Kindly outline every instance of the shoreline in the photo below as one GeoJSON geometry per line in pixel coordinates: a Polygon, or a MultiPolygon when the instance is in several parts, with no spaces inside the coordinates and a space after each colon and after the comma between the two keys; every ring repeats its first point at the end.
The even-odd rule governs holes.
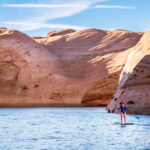
{"type": "Polygon", "coordinates": [[[0,103],[0,108],[28,108],[43,107],[105,107],[108,105],[104,104],[85,104],[87,103],[83,104],[85,103],[81,104],[65,104],[61,103],[55,104],[57,103],[52,104],[46,103],[48,104],[44,103],[46,104],[36,103],[36,104],[34,103],[30,104],[32,103],[28,104],[22,103],[14,104],[0,103]]]}

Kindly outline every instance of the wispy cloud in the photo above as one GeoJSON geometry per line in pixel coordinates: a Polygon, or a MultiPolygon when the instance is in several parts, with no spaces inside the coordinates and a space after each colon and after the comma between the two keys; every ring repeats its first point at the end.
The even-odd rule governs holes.
{"type": "MultiPolygon", "coordinates": [[[[74,4],[68,3],[70,4],[3,4],[0,6],[4,7],[8,7],[23,8],[84,8],[88,6],[87,4],[74,4]]],[[[127,9],[133,9],[137,8],[133,6],[128,6],[112,5],[98,5],[91,7],[94,8],[112,8],[127,9]]]]}
{"type": "Polygon", "coordinates": [[[97,5],[93,7],[96,8],[108,8],[121,9],[136,9],[136,7],[132,6],[126,6],[112,5],[97,5]]]}
{"type": "MultiPolygon", "coordinates": [[[[52,19],[60,18],[64,17],[68,17],[85,10],[88,9],[91,3],[87,1],[90,1],[88,0],[86,1],[88,2],[84,2],[81,0],[82,1],[78,3],[74,3],[56,4],[3,4],[0,6],[4,7],[19,8],[24,8],[23,10],[19,10],[19,11],[23,11],[26,7],[26,9],[29,8],[31,9],[28,9],[28,16],[25,14],[23,14],[26,19],[26,21],[41,22],[45,22],[52,19]]],[[[97,1],[99,0],[95,0],[93,1],[97,1]]]]}
{"type": "Polygon", "coordinates": [[[88,28],[90,27],[87,27],[79,26],[64,24],[55,24],[41,23],[25,22],[0,22],[2,25],[6,25],[10,27],[14,27],[22,31],[27,31],[34,30],[42,28],[49,28],[62,29],[71,28],[77,30],[82,30],[88,28]]]}
{"type": "Polygon", "coordinates": [[[5,7],[10,7],[21,8],[19,7],[24,8],[67,8],[65,7],[72,8],[76,8],[74,7],[82,8],[86,8],[84,7],[88,5],[74,4],[3,4],[0,6],[5,7]]]}
{"type": "MultiPolygon", "coordinates": [[[[28,17],[25,13],[24,15],[27,21],[39,22],[39,23],[48,21],[53,19],[65,17],[68,17],[81,12],[88,9],[89,8],[104,8],[127,9],[135,9],[135,7],[133,6],[127,6],[109,5],[99,5],[91,6],[95,3],[98,2],[109,1],[107,0],[79,0],[81,1],[76,0],[76,3],[74,0],[70,0],[69,3],[64,3],[66,4],[61,3],[57,4],[35,4],[37,3],[32,4],[26,3],[28,4],[4,4],[0,5],[0,6],[4,7],[21,8],[29,8],[28,11],[28,17]]],[[[64,2],[62,0],[59,1],[62,2],[60,1],[64,2]]],[[[19,11],[21,11],[20,9],[19,11]]]]}
{"type": "Polygon", "coordinates": [[[6,20],[2,21],[1,20],[1,25],[11,28],[17,29],[23,31],[27,31],[34,30],[42,28],[54,28],[61,29],[68,28],[72,28],[76,30],[81,30],[89,27],[78,26],[66,24],[54,24],[50,23],[51,21],[52,20],[57,18],[68,17],[86,10],[90,8],[111,8],[130,9],[135,9],[135,7],[131,6],[127,6],[101,5],[97,5],[93,6],[98,2],[108,1],[110,0],[68,0],[70,1],[59,0],[59,4],[58,1],[56,4],[51,2],[47,1],[47,3],[44,3],[43,0],[38,0],[39,3],[35,3],[15,4],[1,4],[0,7],[3,7],[16,8],[15,12],[20,13],[22,16],[22,18],[18,17],[18,18],[14,15],[17,13],[12,14],[11,16],[11,12],[9,18],[14,18],[13,21],[6,20]],[[21,8],[23,9],[18,9],[21,8]]]}
{"type": "Polygon", "coordinates": [[[72,28],[76,30],[81,30],[87,28],[87,27],[78,26],[74,25],[66,24],[54,24],[50,23],[52,19],[60,18],[64,17],[68,17],[81,12],[88,9],[92,5],[97,2],[106,1],[108,0],[68,0],[70,1],[59,0],[59,4],[58,2],[56,3],[49,2],[45,4],[43,1],[44,0],[39,1],[41,0],[38,1],[42,3],[40,3],[30,4],[32,3],[20,4],[2,4],[0,5],[1,7],[5,7],[16,8],[16,11],[18,10],[18,13],[21,13],[23,17],[18,19],[14,16],[9,16],[12,18],[14,18],[14,20],[10,22],[9,20],[5,20],[2,25],[3,25],[9,28],[14,28],[23,31],[27,31],[34,30],[42,28],[54,28],[61,29],[68,28],[72,28]],[[17,9],[18,8],[23,8],[21,9],[17,9]]]}

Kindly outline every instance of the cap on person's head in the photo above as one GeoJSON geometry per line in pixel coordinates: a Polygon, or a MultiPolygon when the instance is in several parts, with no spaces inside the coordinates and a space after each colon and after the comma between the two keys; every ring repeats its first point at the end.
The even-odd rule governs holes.
{"type": "Polygon", "coordinates": [[[120,104],[124,104],[123,100],[122,102],[121,100],[120,104]]]}

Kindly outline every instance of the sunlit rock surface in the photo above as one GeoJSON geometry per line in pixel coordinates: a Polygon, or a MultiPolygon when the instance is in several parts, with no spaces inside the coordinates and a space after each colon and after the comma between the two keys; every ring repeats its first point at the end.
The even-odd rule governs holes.
{"type": "Polygon", "coordinates": [[[0,28],[0,105],[3,106],[99,106],[106,105],[116,89],[121,71],[127,59],[131,47],[135,46],[140,39],[143,33],[135,33],[130,31],[120,30],[109,31],[96,29],[87,29],[77,32],[71,29],[49,33],[47,37],[35,37],[31,38],[23,33],[19,32],[19,31],[0,28]]]}
{"type": "Polygon", "coordinates": [[[72,96],[77,101],[83,104],[94,105],[106,105],[113,94],[117,87],[119,77],[122,69],[126,61],[128,55],[130,51],[129,48],[134,46],[138,42],[142,35],[142,33],[136,33],[129,31],[123,30],[119,30],[109,31],[97,29],[86,29],[81,31],[77,32],[70,33],[66,35],[60,36],[59,35],[51,37],[47,37],[40,39],[34,39],[39,43],[51,52],[57,59],[59,71],[59,74],[66,77],[72,84],[74,88],[78,91],[76,96],[72,96]],[[75,97],[78,96],[78,98],[75,97]]]}

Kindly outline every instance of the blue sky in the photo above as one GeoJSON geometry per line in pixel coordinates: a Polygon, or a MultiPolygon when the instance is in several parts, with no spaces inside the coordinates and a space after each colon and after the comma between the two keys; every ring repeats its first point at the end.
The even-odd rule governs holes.
{"type": "Polygon", "coordinates": [[[54,30],[59,30],[68,28],[72,28],[77,30],[81,30],[87,28],[97,28],[109,30],[118,29],[123,29],[135,31],[139,32],[144,31],[150,29],[150,10],[149,8],[150,4],[150,0],[0,0],[0,26],[19,30],[31,36],[46,36],[47,33],[54,30]]]}

